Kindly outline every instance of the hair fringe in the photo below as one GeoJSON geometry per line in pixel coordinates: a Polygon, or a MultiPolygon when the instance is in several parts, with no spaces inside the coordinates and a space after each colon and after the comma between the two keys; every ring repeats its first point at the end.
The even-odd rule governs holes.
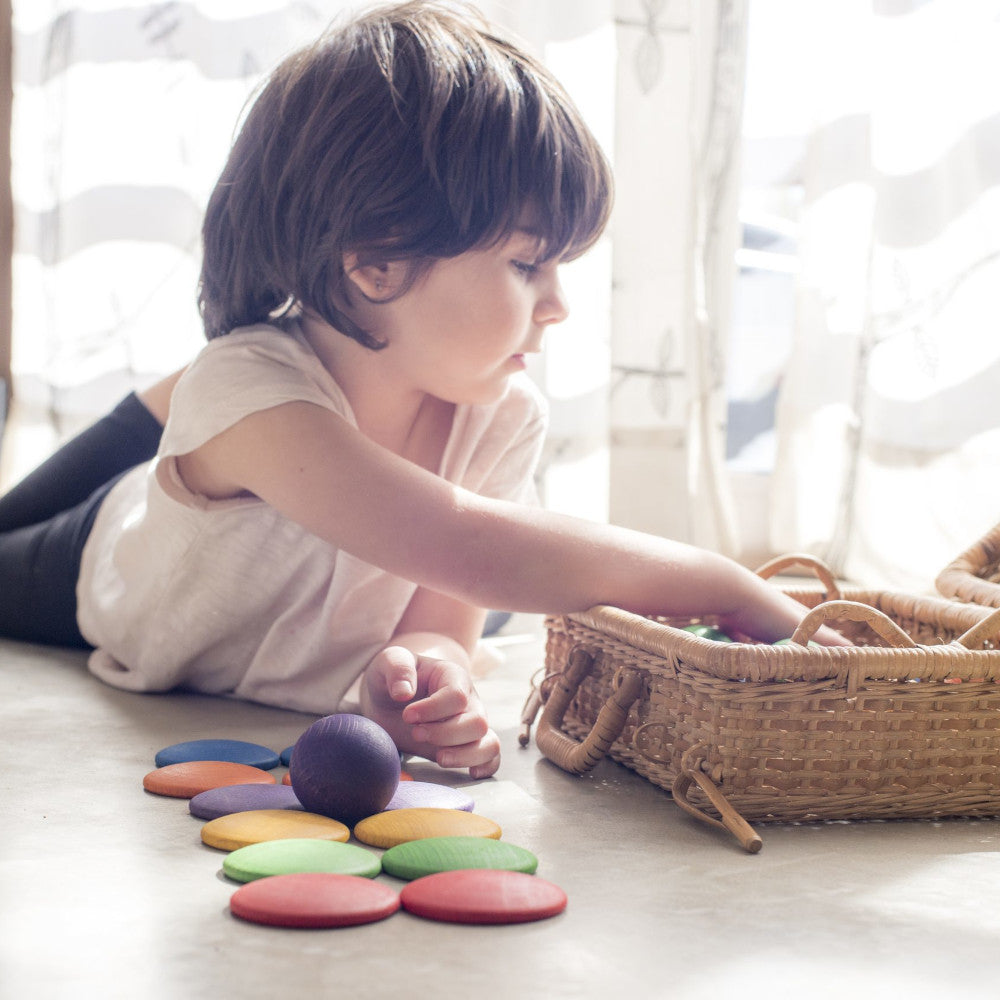
{"type": "Polygon", "coordinates": [[[259,89],[245,112],[225,166],[205,213],[199,303],[207,338],[224,335],[237,327],[264,322],[281,323],[308,307],[332,326],[374,350],[383,345],[351,318],[358,291],[343,270],[344,255],[355,254],[361,263],[406,262],[409,276],[398,295],[435,261],[496,243],[514,230],[526,211],[531,211],[547,257],[574,258],[589,249],[606,226],[613,195],[609,164],[572,101],[552,74],[521,47],[494,30],[470,4],[423,1],[377,7],[354,21],[335,23],[312,45],[286,58],[259,89]]]}

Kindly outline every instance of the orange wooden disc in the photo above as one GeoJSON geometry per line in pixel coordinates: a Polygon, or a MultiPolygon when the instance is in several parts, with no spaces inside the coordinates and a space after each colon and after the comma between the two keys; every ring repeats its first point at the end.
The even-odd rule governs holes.
{"type": "Polygon", "coordinates": [[[400,773],[400,781],[414,781],[413,777],[408,772],[402,771],[400,773]]]}
{"type": "Polygon", "coordinates": [[[201,832],[202,841],[209,846],[229,851],[266,841],[301,838],[312,838],[346,842],[350,836],[350,829],[336,820],[313,813],[279,809],[265,809],[229,814],[210,821],[203,826],[201,832]]]}
{"type": "Polygon", "coordinates": [[[389,848],[407,842],[431,837],[454,836],[475,836],[500,840],[502,832],[498,824],[488,818],[469,812],[455,809],[422,807],[398,809],[376,814],[361,821],[354,828],[354,834],[357,839],[371,846],[389,848]]]}
{"type": "Polygon", "coordinates": [[[275,784],[275,776],[251,765],[222,761],[192,761],[167,765],[146,774],[143,780],[143,787],[148,791],[156,794],[181,798],[190,798],[204,791],[229,785],[259,783],[264,784],[275,784]]]}
{"type": "Polygon", "coordinates": [[[282,779],[282,784],[290,786],[291,784],[291,777],[290,772],[286,772],[282,779]]]}

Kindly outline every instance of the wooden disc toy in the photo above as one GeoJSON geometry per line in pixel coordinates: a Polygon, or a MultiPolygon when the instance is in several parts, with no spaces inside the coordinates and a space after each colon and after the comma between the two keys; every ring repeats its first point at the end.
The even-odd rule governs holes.
{"type": "Polygon", "coordinates": [[[229,851],[265,841],[282,839],[313,838],[345,842],[350,838],[350,831],[345,825],[328,817],[301,811],[266,809],[229,814],[210,821],[201,828],[201,839],[208,846],[229,851]]]}
{"type": "Polygon", "coordinates": [[[443,871],[465,869],[502,869],[532,874],[537,870],[538,858],[524,848],[503,841],[488,838],[487,837],[437,837],[405,842],[387,850],[380,860],[385,872],[398,878],[411,880],[443,871]]]}
{"type": "Polygon", "coordinates": [[[310,872],[281,875],[255,880],[237,889],[230,899],[230,911],[241,919],[268,925],[301,928],[328,928],[358,925],[384,919],[399,910],[399,896],[392,888],[363,877],[322,872],[310,872]]]}
{"type": "Polygon", "coordinates": [[[702,638],[712,641],[727,643],[732,643],[733,639],[717,627],[705,625],[691,625],[685,627],[684,630],[702,638]]]}
{"type": "Polygon", "coordinates": [[[249,765],[224,761],[193,761],[164,766],[146,774],[143,779],[143,787],[150,792],[171,797],[190,798],[202,792],[223,786],[243,784],[275,784],[275,777],[268,772],[249,765]]]}
{"type": "Polygon", "coordinates": [[[189,810],[193,816],[206,820],[216,819],[221,816],[239,812],[264,809],[303,809],[290,785],[270,784],[250,784],[226,786],[210,789],[194,796],[190,801],[189,810]]]}
{"type": "Polygon", "coordinates": [[[192,761],[226,761],[245,764],[267,770],[277,767],[280,757],[272,750],[259,744],[229,739],[200,739],[175,744],[160,750],[155,756],[156,767],[192,761]]]}
{"type": "Polygon", "coordinates": [[[474,801],[466,792],[445,785],[411,780],[400,782],[393,796],[384,808],[386,810],[423,807],[456,809],[464,811],[473,811],[474,801]]]}
{"type": "Polygon", "coordinates": [[[402,906],[413,914],[434,920],[473,924],[507,924],[539,920],[561,913],[567,905],[567,896],[561,888],[536,876],[515,871],[484,869],[463,869],[432,874],[408,883],[399,895],[402,906]]]}
{"type": "Polygon", "coordinates": [[[245,882],[272,876],[305,872],[325,872],[373,878],[381,872],[381,863],[378,855],[352,844],[327,840],[298,838],[259,842],[236,850],[226,856],[222,866],[225,874],[236,881],[245,882]]]}
{"type": "Polygon", "coordinates": [[[358,840],[371,846],[389,848],[408,841],[445,836],[467,836],[500,839],[502,832],[500,826],[493,821],[477,814],[460,810],[441,808],[405,808],[380,813],[363,820],[354,827],[354,835],[358,840]]]}

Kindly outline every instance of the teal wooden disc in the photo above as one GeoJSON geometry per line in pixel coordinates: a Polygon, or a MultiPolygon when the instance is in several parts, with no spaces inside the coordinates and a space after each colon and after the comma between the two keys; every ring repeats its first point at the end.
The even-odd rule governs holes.
{"type": "Polygon", "coordinates": [[[690,625],[682,629],[699,637],[718,642],[733,643],[732,638],[719,629],[713,626],[703,625],[690,625]]]}
{"type": "Polygon", "coordinates": [[[526,849],[503,841],[479,837],[457,836],[427,838],[402,843],[392,847],[383,854],[381,861],[383,871],[398,878],[409,880],[444,871],[468,869],[486,869],[516,871],[532,875],[537,870],[538,858],[526,849]]]}
{"type": "Polygon", "coordinates": [[[223,860],[223,871],[230,878],[242,882],[278,875],[308,872],[321,872],[373,878],[381,872],[381,864],[378,856],[358,846],[346,843],[309,838],[295,838],[256,843],[234,850],[223,860]]]}

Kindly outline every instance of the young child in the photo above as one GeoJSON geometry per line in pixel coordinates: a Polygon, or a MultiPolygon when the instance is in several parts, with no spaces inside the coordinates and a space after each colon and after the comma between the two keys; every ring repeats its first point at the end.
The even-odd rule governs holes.
{"type": "Polygon", "coordinates": [[[487,609],[558,613],[609,603],[642,613],[718,613],[732,631],[770,641],[790,635],[805,609],[731,560],[673,542],[530,507],[533,472],[545,432],[544,405],[524,373],[526,356],[541,349],[545,329],[567,317],[558,267],[593,245],[608,219],[612,185],[607,163],[569,98],[545,69],[467,10],[419,1],[379,9],[338,28],[278,66],[250,108],[206,211],[200,303],[209,342],[186,371],[122,402],[113,413],[76,438],[0,501],[0,635],[93,648],[89,668],[107,683],[139,692],[181,688],[236,696],[315,713],[330,713],[360,675],[362,710],[386,728],[401,749],[484,778],[499,766],[499,743],[470,680],[469,663],[487,609]]]}

